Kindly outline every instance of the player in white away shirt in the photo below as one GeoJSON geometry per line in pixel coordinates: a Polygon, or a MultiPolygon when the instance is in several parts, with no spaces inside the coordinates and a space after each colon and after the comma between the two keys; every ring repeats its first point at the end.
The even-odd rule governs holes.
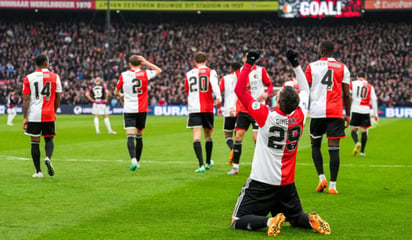
{"type": "Polygon", "coordinates": [[[357,81],[351,82],[350,88],[352,91],[352,95],[351,118],[350,122],[351,128],[351,134],[352,138],[355,143],[355,147],[353,151],[353,155],[356,156],[359,152],[360,156],[365,156],[365,148],[368,136],[368,128],[371,127],[371,116],[377,123],[379,120],[378,116],[377,97],[374,88],[371,84],[367,82],[366,77],[366,73],[360,71],[357,75],[357,81]],[[358,133],[359,126],[361,131],[361,142],[358,141],[358,133]],[[372,106],[372,115],[371,112],[371,104],[372,106]]]}
{"type": "Polygon", "coordinates": [[[238,98],[247,109],[249,114],[255,119],[259,127],[250,176],[241,191],[232,218],[232,229],[255,230],[268,226],[268,236],[274,236],[279,234],[281,225],[284,221],[289,221],[292,226],[316,230],[323,234],[330,234],[330,228],[327,222],[321,219],[316,212],[304,214],[294,182],[297,149],[299,140],[301,136],[306,114],[298,104],[307,104],[309,97],[309,87],[303,72],[297,60],[297,53],[292,50],[287,51],[287,57],[294,69],[300,88],[300,95],[295,91],[293,87],[287,86],[279,90],[277,98],[277,106],[272,109],[254,99],[247,90],[247,78],[253,64],[260,57],[256,49],[248,52],[246,63],[242,70],[235,89],[238,98]],[[270,212],[273,218],[266,217],[270,212]]]}

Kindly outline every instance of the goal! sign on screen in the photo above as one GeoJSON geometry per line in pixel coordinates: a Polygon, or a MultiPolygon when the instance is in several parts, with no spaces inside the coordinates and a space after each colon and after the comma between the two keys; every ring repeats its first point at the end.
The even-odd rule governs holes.
{"type": "Polygon", "coordinates": [[[335,17],[339,18],[344,17],[360,17],[362,13],[363,7],[363,0],[279,0],[279,15],[282,17],[289,18],[308,17],[312,18],[335,17]]]}

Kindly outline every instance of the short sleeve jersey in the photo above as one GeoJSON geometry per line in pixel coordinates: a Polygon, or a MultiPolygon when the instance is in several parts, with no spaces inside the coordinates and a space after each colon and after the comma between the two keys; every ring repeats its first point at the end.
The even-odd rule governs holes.
{"type": "MultiPolygon", "coordinates": [[[[260,66],[254,65],[253,64],[252,70],[249,75],[249,86],[250,92],[253,98],[256,99],[262,94],[265,92],[268,87],[273,86],[265,68],[260,66]]],[[[240,103],[238,100],[237,104],[237,108],[239,112],[246,112],[247,114],[247,108],[240,103]]],[[[260,102],[264,104],[264,101],[260,102]]]]}
{"type": "Polygon", "coordinates": [[[148,104],[148,81],[152,79],[156,76],[156,72],[152,70],[132,70],[132,69],[121,73],[119,80],[116,86],[117,90],[123,90],[124,98],[124,113],[136,113],[147,112],[148,104]]]}
{"type": "Polygon", "coordinates": [[[223,77],[220,82],[220,88],[224,93],[224,116],[229,118],[230,114],[230,109],[233,108],[236,110],[236,106],[237,98],[236,94],[234,93],[234,89],[236,85],[237,79],[237,75],[236,73],[232,73],[223,77]]]}
{"type": "Polygon", "coordinates": [[[98,85],[95,85],[91,88],[90,88],[89,92],[91,97],[94,101],[96,103],[104,103],[104,102],[106,98],[106,91],[107,89],[105,85],[101,84],[96,84],[98,85]]]}
{"type": "Polygon", "coordinates": [[[350,88],[352,92],[352,100],[351,111],[353,112],[365,114],[369,114],[370,112],[372,101],[376,101],[377,99],[375,92],[374,87],[365,80],[356,80],[358,81],[353,81],[350,86],[350,88]]]}
{"type": "Polygon", "coordinates": [[[214,94],[216,98],[221,98],[221,95],[218,83],[218,80],[216,71],[207,67],[196,67],[186,73],[185,85],[185,89],[188,95],[188,113],[201,113],[213,112],[213,103],[214,105],[213,94],[214,94]]]}
{"type": "Polygon", "coordinates": [[[310,63],[306,69],[305,73],[307,81],[313,85],[311,85],[310,100],[310,110],[311,118],[343,118],[342,84],[350,84],[350,73],[346,65],[337,61],[333,58],[321,58],[320,60],[310,63]]]}
{"type": "Polygon", "coordinates": [[[26,76],[23,82],[23,89],[22,94],[30,94],[30,103],[28,111],[28,122],[52,122],[56,120],[55,113],[55,99],[56,93],[62,93],[62,87],[60,78],[56,73],[51,72],[47,69],[40,69],[26,76]]]}

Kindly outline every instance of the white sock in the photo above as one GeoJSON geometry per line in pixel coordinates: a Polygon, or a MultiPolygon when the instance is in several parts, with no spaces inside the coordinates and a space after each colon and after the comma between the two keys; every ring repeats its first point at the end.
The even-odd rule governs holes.
{"type": "Polygon", "coordinates": [[[96,131],[96,132],[100,132],[99,127],[99,118],[94,117],[96,118],[94,118],[94,123],[96,131]]]}
{"type": "Polygon", "coordinates": [[[271,223],[272,218],[268,218],[267,223],[267,227],[271,226],[270,225],[270,221],[271,223]]]}
{"type": "Polygon", "coordinates": [[[110,134],[111,131],[112,132],[111,126],[109,118],[104,118],[104,122],[110,134]]]}
{"type": "Polygon", "coordinates": [[[331,180],[329,188],[332,189],[336,189],[336,182],[332,182],[331,180]]]}
{"type": "Polygon", "coordinates": [[[239,164],[235,164],[234,162],[233,167],[233,168],[238,169],[239,169],[239,164]]]}
{"type": "Polygon", "coordinates": [[[319,177],[319,181],[326,180],[326,176],[324,174],[320,174],[319,177]]]}

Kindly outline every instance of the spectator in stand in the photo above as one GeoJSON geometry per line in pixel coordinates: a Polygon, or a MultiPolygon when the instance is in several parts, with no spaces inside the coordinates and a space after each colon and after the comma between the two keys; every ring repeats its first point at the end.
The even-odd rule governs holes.
{"type": "Polygon", "coordinates": [[[106,47],[105,20],[97,16],[92,22],[84,12],[76,16],[76,22],[67,17],[68,13],[59,12],[58,16],[47,15],[47,19],[37,15],[35,19],[26,13],[23,18],[4,11],[0,19],[0,80],[6,80],[5,87],[0,89],[1,103],[4,104],[9,90],[22,88],[22,76],[34,71],[31,61],[40,53],[49,56],[51,69],[62,77],[63,89],[62,104],[72,104],[85,103],[83,93],[87,91],[87,85],[92,78],[99,76],[109,79],[107,89],[114,89],[121,72],[129,68],[125,52],[148,56],[164,69],[164,73],[151,84],[154,96],[158,101],[163,97],[168,104],[174,102],[174,96],[179,96],[178,100],[186,104],[184,86],[181,80],[191,67],[189,60],[197,49],[207,49],[214,58],[210,59],[214,67],[222,76],[230,73],[229,63],[241,60],[242,52],[250,46],[266,50],[263,54],[265,61],[260,63],[272,78],[273,85],[279,87],[284,83],[283,76],[290,72],[290,68],[285,57],[280,54],[290,47],[297,49],[302,53],[302,66],[307,66],[309,62],[314,61],[317,55],[313,47],[319,44],[319,36],[328,36],[337,46],[335,56],[338,60],[347,64],[350,72],[365,71],[378,96],[379,105],[392,106],[412,105],[411,100],[411,63],[412,55],[410,38],[412,40],[411,22],[387,20],[384,22],[362,19],[353,23],[322,22],[280,21],[276,17],[255,19],[251,24],[249,20],[254,16],[245,16],[233,23],[224,19],[210,20],[199,19],[189,23],[163,16],[158,19],[119,22],[115,19],[112,20],[112,44],[106,47]],[[244,31],[254,32],[254,39],[243,36],[244,31]],[[204,41],[202,36],[213,36],[212,41],[204,41]],[[164,88],[170,88],[170,93],[163,92],[164,88]],[[298,40],[292,43],[285,38],[298,40]],[[77,79],[76,73],[82,77],[77,79]],[[348,42],[348,37],[354,41],[348,42]]]}

